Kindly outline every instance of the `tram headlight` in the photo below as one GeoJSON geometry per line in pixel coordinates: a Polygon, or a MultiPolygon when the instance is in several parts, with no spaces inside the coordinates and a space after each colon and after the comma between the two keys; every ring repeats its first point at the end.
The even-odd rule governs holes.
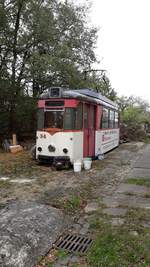
{"type": "Polygon", "coordinates": [[[40,152],[43,150],[41,149],[43,148],[39,147],[36,149],[40,152]]]}
{"type": "Polygon", "coordinates": [[[64,148],[63,151],[66,155],[68,153],[68,149],[66,148],[64,148]]]}
{"type": "Polygon", "coordinates": [[[48,147],[49,152],[55,152],[56,148],[54,146],[50,145],[48,147]]]}

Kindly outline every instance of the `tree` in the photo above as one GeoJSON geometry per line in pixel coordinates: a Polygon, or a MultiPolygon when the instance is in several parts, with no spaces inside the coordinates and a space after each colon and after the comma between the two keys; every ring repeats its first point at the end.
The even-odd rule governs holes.
{"type": "MultiPolygon", "coordinates": [[[[17,107],[21,106],[22,98],[30,97],[32,96],[36,97],[45,89],[53,85],[69,85],[72,87],[78,87],[80,84],[83,70],[90,67],[96,60],[94,50],[97,38],[97,29],[93,27],[89,27],[87,21],[87,7],[80,5],[75,5],[71,2],[66,1],[62,2],[58,0],[0,0],[0,89],[1,111],[2,109],[1,117],[7,118],[8,124],[6,128],[11,132],[15,131],[18,127],[18,117],[19,112],[16,112],[17,107]]],[[[1,118],[5,125],[6,120],[1,118]]]]}
{"type": "Polygon", "coordinates": [[[54,0],[35,0],[27,1],[23,0],[17,0],[11,1],[1,0],[1,12],[3,15],[3,21],[1,45],[1,69],[7,69],[7,73],[12,85],[11,91],[13,87],[16,95],[22,91],[22,87],[28,92],[32,84],[33,95],[44,89],[53,84],[72,83],[72,78],[75,74],[76,78],[80,72],[96,61],[94,50],[96,39],[97,29],[87,27],[85,7],[81,6],[76,6],[71,3],[66,2],[64,3],[54,0]]]}
{"type": "Polygon", "coordinates": [[[92,69],[88,69],[90,70],[84,71],[84,78],[86,79],[82,80],[81,85],[83,87],[91,88],[95,89],[95,91],[99,92],[103,95],[109,98],[113,101],[115,101],[117,98],[117,93],[112,87],[109,79],[104,72],[104,71],[92,69]]]}

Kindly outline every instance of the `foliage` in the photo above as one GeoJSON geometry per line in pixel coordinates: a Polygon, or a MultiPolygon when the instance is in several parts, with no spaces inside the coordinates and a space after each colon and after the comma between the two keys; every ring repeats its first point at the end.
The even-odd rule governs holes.
{"type": "Polygon", "coordinates": [[[145,128],[146,124],[148,126],[150,122],[150,115],[149,106],[148,102],[147,102],[142,99],[138,97],[136,98],[132,96],[128,98],[124,97],[118,98],[117,102],[120,109],[120,114],[121,128],[124,133],[129,139],[134,140],[144,140],[146,136],[145,128]]]}

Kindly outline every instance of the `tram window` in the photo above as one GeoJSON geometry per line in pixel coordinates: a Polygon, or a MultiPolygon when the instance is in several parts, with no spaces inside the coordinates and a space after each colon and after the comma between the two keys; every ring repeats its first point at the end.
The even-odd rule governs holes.
{"type": "Polygon", "coordinates": [[[115,128],[118,128],[118,112],[115,112],[115,128]]]}
{"type": "Polygon", "coordinates": [[[54,111],[50,110],[52,111],[46,111],[45,114],[45,123],[44,127],[47,128],[57,128],[62,129],[63,127],[63,111],[54,111]]]}
{"type": "Polygon", "coordinates": [[[83,113],[82,115],[83,111],[83,107],[81,103],[80,103],[77,108],[76,111],[76,130],[81,130],[82,129],[83,119],[83,113]]]}
{"type": "Polygon", "coordinates": [[[88,128],[88,107],[86,104],[84,107],[84,128],[88,128]]]}
{"type": "Polygon", "coordinates": [[[65,109],[64,120],[64,129],[67,130],[74,130],[75,128],[75,123],[76,113],[76,109],[74,108],[67,108],[65,109]]]}
{"type": "Polygon", "coordinates": [[[110,110],[109,115],[109,128],[114,128],[114,117],[115,115],[113,110],[110,110]]]}
{"type": "Polygon", "coordinates": [[[91,126],[94,130],[95,126],[95,113],[94,106],[92,106],[91,109],[91,126]]]}
{"type": "Polygon", "coordinates": [[[42,130],[44,127],[44,110],[45,109],[41,108],[39,110],[38,108],[37,117],[37,128],[38,130],[42,130]]]}
{"type": "Polygon", "coordinates": [[[103,108],[102,121],[102,128],[108,128],[108,124],[109,114],[109,110],[107,108],[103,108]]]}

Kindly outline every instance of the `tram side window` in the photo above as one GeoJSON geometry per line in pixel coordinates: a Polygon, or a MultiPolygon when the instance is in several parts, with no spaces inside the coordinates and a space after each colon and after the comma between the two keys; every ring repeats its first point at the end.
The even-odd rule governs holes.
{"type": "Polygon", "coordinates": [[[77,108],[66,108],[65,112],[64,121],[64,129],[67,130],[81,130],[82,128],[82,104],[79,104],[77,108]]]}
{"type": "Polygon", "coordinates": [[[109,118],[109,110],[108,109],[103,107],[102,120],[102,128],[108,128],[109,118]]]}
{"type": "Polygon", "coordinates": [[[67,130],[74,130],[75,128],[75,126],[76,112],[75,108],[67,108],[65,109],[64,122],[64,129],[67,130]]]}
{"type": "Polygon", "coordinates": [[[88,128],[88,108],[86,104],[84,107],[84,128],[88,128]]]}
{"type": "Polygon", "coordinates": [[[109,128],[112,128],[110,129],[114,128],[114,120],[115,114],[113,110],[110,110],[109,115],[109,128]]]}
{"type": "Polygon", "coordinates": [[[82,129],[83,119],[83,107],[81,103],[80,103],[77,108],[76,111],[76,130],[81,130],[82,129]]]}
{"type": "Polygon", "coordinates": [[[118,128],[119,121],[118,116],[118,112],[115,112],[115,128],[118,128]]]}
{"type": "Polygon", "coordinates": [[[39,110],[38,108],[37,117],[37,128],[38,130],[42,130],[44,127],[44,110],[45,109],[41,108],[39,110]]]}

